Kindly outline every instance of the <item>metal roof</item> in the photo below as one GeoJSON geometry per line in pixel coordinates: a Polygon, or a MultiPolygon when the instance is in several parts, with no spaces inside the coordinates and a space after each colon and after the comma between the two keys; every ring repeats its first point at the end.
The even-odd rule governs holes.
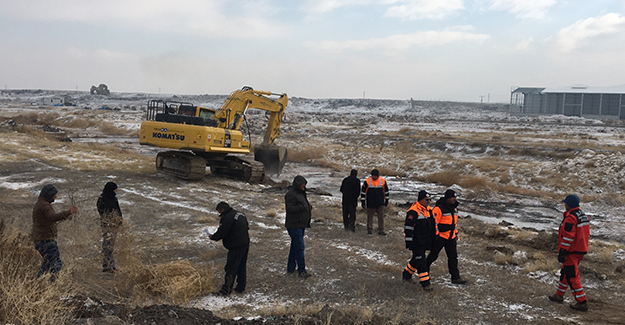
{"type": "Polygon", "coordinates": [[[593,87],[582,85],[575,85],[571,86],[562,88],[549,87],[544,89],[541,93],[582,93],[605,94],[625,94],[625,85],[612,86],[606,87],[593,87]]]}

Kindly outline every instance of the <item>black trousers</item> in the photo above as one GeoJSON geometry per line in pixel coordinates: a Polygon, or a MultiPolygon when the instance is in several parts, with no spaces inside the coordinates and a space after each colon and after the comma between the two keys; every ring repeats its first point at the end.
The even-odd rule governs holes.
{"type": "Polygon", "coordinates": [[[343,204],[342,206],[344,226],[346,230],[351,230],[355,229],[356,211],[357,205],[349,205],[343,204]]]}
{"type": "Polygon", "coordinates": [[[460,275],[458,267],[457,240],[456,238],[450,240],[439,237],[438,236],[433,245],[432,249],[427,257],[427,267],[429,271],[431,265],[438,257],[440,252],[444,247],[448,260],[448,267],[450,275],[452,280],[460,279],[460,275]]]}
{"type": "Polygon", "coordinates": [[[220,294],[229,295],[233,291],[235,279],[237,283],[235,290],[242,293],[246,287],[246,268],[247,258],[249,250],[249,246],[244,246],[244,247],[232,249],[228,251],[227,260],[224,270],[225,270],[225,281],[220,290],[220,294]]]}
{"type": "Polygon", "coordinates": [[[429,286],[430,284],[429,268],[426,259],[426,250],[423,248],[414,248],[412,251],[412,257],[405,269],[403,273],[403,278],[407,280],[412,278],[413,273],[417,273],[420,283],[424,287],[429,286]]]}

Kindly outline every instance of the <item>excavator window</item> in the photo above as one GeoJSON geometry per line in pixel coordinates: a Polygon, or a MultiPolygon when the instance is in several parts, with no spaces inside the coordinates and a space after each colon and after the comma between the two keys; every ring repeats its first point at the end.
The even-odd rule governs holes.
{"type": "Polygon", "coordinates": [[[178,115],[191,116],[195,116],[197,107],[195,106],[189,105],[185,105],[183,104],[179,106],[178,111],[178,115]]]}

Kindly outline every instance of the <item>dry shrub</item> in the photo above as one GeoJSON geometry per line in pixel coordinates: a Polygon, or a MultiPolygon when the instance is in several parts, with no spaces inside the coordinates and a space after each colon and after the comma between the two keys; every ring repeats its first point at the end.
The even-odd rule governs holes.
{"type": "MultiPolygon", "coordinates": [[[[610,194],[605,194],[601,196],[598,200],[604,203],[609,206],[619,207],[625,205],[625,195],[621,194],[618,194],[612,193],[610,194]]],[[[590,201],[590,199],[585,197],[584,196],[584,201],[590,201]]]]}
{"type": "Polygon", "coordinates": [[[442,184],[446,186],[450,186],[456,183],[459,175],[457,171],[454,171],[449,170],[445,171],[437,172],[424,177],[424,181],[426,181],[432,183],[437,183],[442,184]]]}
{"type": "Polygon", "coordinates": [[[117,126],[110,122],[107,122],[103,121],[99,126],[100,132],[101,130],[104,134],[115,135],[121,135],[126,134],[129,132],[128,131],[122,128],[118,128],[117,126]]]}
{"type": "Polygon", "coordinates": [[[462,176],[458,181],[459,185],[465,188],[480,189],[489,189],[493,187],[493,185],[490,180],[484,177],[478,176],[462,176]]]}
{"type": "Polygon", "coordinates": [[[199,267],[186,260],[182,260],[154,266],[137,268],[130,274],[135,282],[135,299],[145,300],[147,298],[156,297],[160,297],[174,304],[183,304],[199,296],[207,294],[215,290],[214,282],[215,278],[211,267],[199,267]]]}
{"type": "Polygon", "coordinates": [[[37,279],[36,276],[42,259],[34,249],[28,235],[13,229],[4,229],[4,223],[0,220],[0,323],[5,324],[62,324],[72,319],[72,309],[60,299],[71,294],[72,281],[66,276],[67,272],[61,272],[60,277],[51,285],[47,275],[37,279]]]}
{"type": "Polygon", "coordinates": [[[320,159],[314,159],[312,162],[312,164],[336,170],[337,171],[341,170],[345,167],[335,162],[333,162],[323,158],[320,159]]]}
{"type": "Polygon", "coordinates": [[[508,255],[498,251],[496,251],[494,255],[494,260],[496,264],[500,265],[504,265],[511,264],[512,260],[512,256],[510,255],[508,255]]]}
{"type": "Polygon", "coordinates": [[[266,217],[271,218],[275,218],[277,217],[277,213],[276,210],[270,210],[266,212],[266,217]]]}
{"type": "Polygon", "coordinates": [[[327,149],[322,147],[310,147],[302,149],[297,149],[289,148],[287,157],[288,161],[295,162],[306,162],[315,159],[319,159],[323,158],[326,153],[327,155],[327,149]]]}
{"type": "Polygon", "coordinates": [[[380,173],[380,175],[387,176],[392,176],[405,177],[406,175],[406,173],[402,171],[398,171],[393,169],[391,169],[384,167],[380,167],[376,169],[378,169],[380,173]]]}

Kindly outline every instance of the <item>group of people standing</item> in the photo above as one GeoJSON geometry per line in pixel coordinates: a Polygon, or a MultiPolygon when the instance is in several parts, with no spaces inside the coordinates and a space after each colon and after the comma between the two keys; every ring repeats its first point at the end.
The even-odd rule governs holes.
{"type": "MultiPolygon", "coordinates": [[[[58,246],[56,240],[58,235],[57,224],[64,220],[71,220],[78,211],[77,207],[73,205],[67,210],[56,213],[52,205],[57,197],[58,191],[54,185],[48,183],[42,189],[33,209],[32,217],[33,223],[31,234],[36,249],[43,258],[37,277],[49,273],[51,282],[55,280],[62,268],[62,263],[58,246]]],[[[113,255],[115,240],[118,230],[122,223],[122,215],[116,195],[117,185],[113,182],[107,182],[96,204],[100,217],[103,238],[102,247],[103,272],[114,273],[116,269],[113,255]]]]}
{"type": "MultiPolygon", "coordinates": [[[[433,290],[430,278],[430,268],[444,248],[448,259],[448,269],[453,284],[466,284],[467,280],[461,278],[458,266],[457,239],[458,235],[458,203],[456,191],[448,188],[442,197],[431,207],[431,196],[425,189],[418,192],[417,200],[406,213],[404,229],[405,247],[412,251],[412,257],[403,271],[402,278],[410,283],[415,273],[423,290],[429,292],[433,290]]],[[[560,279],[556,293],[547,298],[561,304],[564,300],[564,294],[570,286],[575,302],[569,306],[575,310],[588,311],[587,299],[579,277],[579,264],[588,250],[589,232],[589,219],[579,207],[580,199],[575,195],[569,195],[563,201],[565,210],[558,234],[558,261],[562,263],[560,279]]],[[[235,210],[228,203],[221,201],[216,208],[220,215],[220,223],[216,232],[208,235],[211,240],[223,240],[223,245],[228,250],[224,283],[217,293],[225,296],[233,292],[244,293],[246,286],[246,266],[250,243],[249,224],[245,215],[235,210]]],[[[58,246],[56,242],[58,222],[71,219],[78,210],[73,204],[68,210],[56,213],[52,206],[58,191],[51,183],[43,187],[33,210],[33,221],[32,236],[36,249],[44,258],[37,277],[49,272],[54,282],[62,266],[58,246]]],[[[343,218],[345,230],[355,232],[356,211],[358,198],[367,212],[367,232],[372,235],[374,214],[378,216],[378,234],[384,236],[384,208],[389,204],[389,190],[385,179],[380,177],[378,169],[373,169],[370,176],[361,185],[354,168],[341,184],[340,190],[343,194],[343,218]]],[[[287,263],[287,274],[296,274],[301,278],[307,278],[311,275],[306,271],[304,235],[306,228],[310,228],[313,207],[308,200],[306,190],[307,180],[299,174],[294,178],[292,186],[285,196],[285,226],[291,239],[287,263]]],[[[116,269],[113,253],[116,235],[123,221],[121,210],[116,196],[117,186],[114,182],[107,182],[96,204],[100,216],[103,238],[102,244],[103,272],[114,273],[116,269]]]]}

